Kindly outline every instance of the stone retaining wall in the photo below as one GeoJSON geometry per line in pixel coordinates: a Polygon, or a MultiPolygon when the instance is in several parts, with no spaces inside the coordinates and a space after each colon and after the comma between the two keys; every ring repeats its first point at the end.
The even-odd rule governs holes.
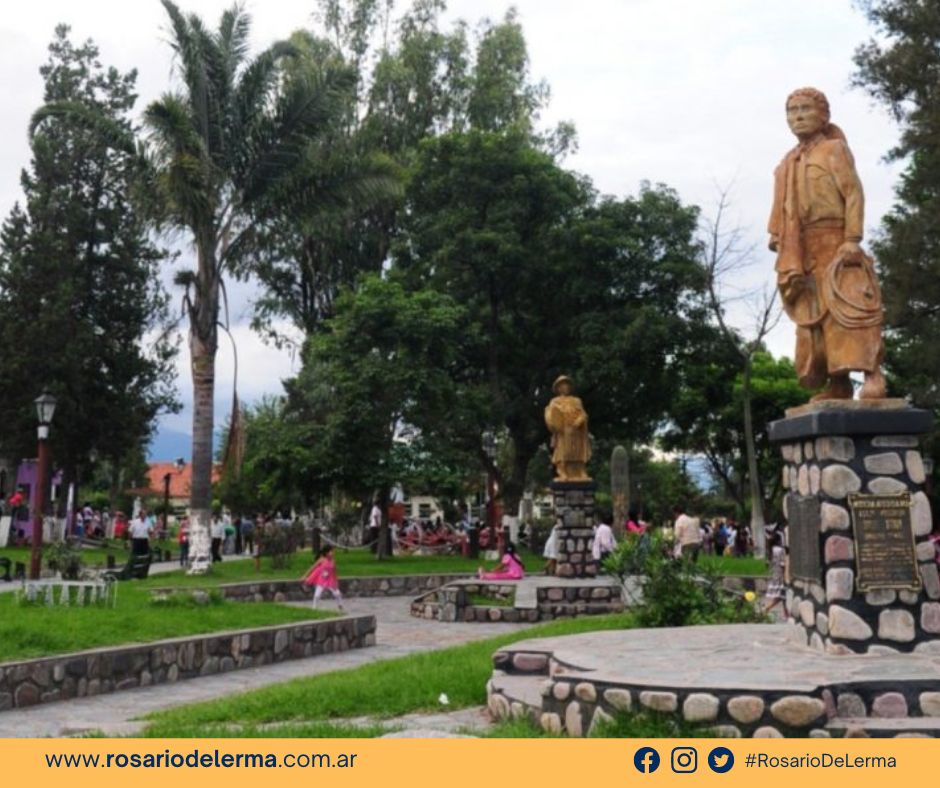
{"type": "MultiPolygon", "coordinates": [[[[357,577],[340,579],[340,590],[345,597],[356,598],[413,596],[471,576],[467,574],[431,574],[392,576],[357,577]]],[[[243,602],[287,602],[308,601],[312,600],[312,590],[302,585],[299,580],[273,580],[267,581],[225,584],[210,587],[226,599],[243,602]]],[[[156,595],[167,594],[186,589],[175,587],[153,588],[151,594],[156,595]]]]}
{"type": "Polygon", "coordinates": [[[895,721],[913,717],[934,718],[940,716],[940,694],[934,681],[897,680],[845,687],[835,686],[804,693],[766,690],[702,691],[686,688],[635,686],[564,677],[565,666],[546,653],[534,652],[495,652],[493,659],[496,674],[542,676],[540,707],[528,706],[503,694],[492,680],[487,685],[489,711],[497,720],[528,716],[545,731],[578,737],[588,734],[598,723],[611,721],[618,713],[645,711],[675,715],[692,724],[708,726],[718,736],[763,738],[796,737],[826,738],[833,734],[824,728],[832,719],[839,718],[860,726],[869,719],[895,721]]]}
{"type": "Polygon", "coordinates": [[[509,600],[516,590],[511,584],[499,585],[483,583],[462,582],[427,593],[412,602],[411,613],[414,617],[449,622],[537,622],[586,615],[597,615],[620,612],[625,610],[620,587],[607,585],[592,587],[541,587],[536,590],[537,606],[532,608],[521,608],[502,605],[472,605],[470,599],[472,595],[488,596],[509,600]]]}
{"type": "Polygon", "coordinates": [[[37,659],[0,663],[0,711],[10,709],[164,683],[330,653],[375,645],[376,620],[374,615],[314,621],[156,641],[148,644],[103,648],[37,659]]]}

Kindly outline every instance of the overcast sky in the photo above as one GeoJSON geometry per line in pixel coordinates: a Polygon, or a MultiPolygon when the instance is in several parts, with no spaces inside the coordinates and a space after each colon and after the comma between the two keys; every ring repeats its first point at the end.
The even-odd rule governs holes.
{"type": "MultiPolygon", "coordinates": [[[[834,119],[847,133],[867,195],[866,225],[871,232],[890,205],[898,168],[882,161],[898,133],[886,114],[850,83],[853,50],[873,33],[866,20],[849,0],[556,0],[451,0],[449,16],[475,22],[485,16],[500,18],[511,4],[518,9],[529,47],[533,77],[547,79],[553,92],[545,123],[570,120],[578,126],[579,150],[565,164],[590,176],[601,191],[619,196],[635,193],[642,180],[666,183],[708,214],[714,204],[717,184],[734,183],[732,221],[743,227],[756,246],[754,267],[745,278],[750,287],[772,282],[773,256],[764,249],[773,168],[793,142],[782,111],[786,95],[797,86],[814,85],[828,94],[834,119]]],[[[70,23],[76,38],[92,37],[100,47],[102,63],[139,71],[139,110],[168,87],[172,71],[164,11],[158,0],[35,0],[8,10],[0,23],[0,99],[6,109],[0,120],[0,209],[5,214],[20,196],[19,173],[29,158],[26,130],[29,117],[42,100],[42,84],[38,71],[56,23],[70,23]]],[[[296,359],[261,343],[246,326],[252,288],[239,288],[234,315],[241,370],[240,395],[244,402],[281,389],[280,380],[296,371],[296,359]]],[[[266,0],[246,3],[254,21],[253,41],[257,49],[312,23],[312,0],[266,0]]],[[[179,387],[186,409],[163,420],[163,429],[189,432],[191,418],[188,355],[181,353],[179,387]]],[[[226,413],[231,399],[232,352],[226,339],[221,341],[217,379],[217,414],[226,413]]],[[[213,27],[228,0],[180,0],[181,8],[201,14],[213,27]]],[[[793,329],[784,319],[769,340],[773,353],[791,355],[793,329]]],[[[747,315],[740,311],[735,318],[745,326],[747,315]]]]}

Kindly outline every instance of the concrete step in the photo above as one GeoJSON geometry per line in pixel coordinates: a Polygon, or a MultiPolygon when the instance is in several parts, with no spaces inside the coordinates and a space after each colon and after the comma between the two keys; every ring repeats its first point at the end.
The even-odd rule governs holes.
{"type": "Polygon", "coordinates": [[[836,736],[886,738],[918,736],[932,737],[940,737],[940,718],[928,717],[883,718],[868,717],[854,718],[844,718],[836,717],[829,721],[825,729],[836,736]]]}

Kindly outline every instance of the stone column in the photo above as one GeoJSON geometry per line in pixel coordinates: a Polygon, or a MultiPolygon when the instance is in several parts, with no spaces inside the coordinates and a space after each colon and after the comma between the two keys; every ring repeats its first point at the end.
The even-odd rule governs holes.
{"type": "Polygon", "coordinates": [[[593,527],[595,523],[594,496],[596,485],[593,481],[581,482],[556,482],[552,483],[554,510],[556,518],[560,523],[557,534],[558,557],[555,574],[560,577],[595,577],[598,573],[598,565],[592,556],[593,540],[593,527]]]}
{"type": "MultiPolygon", "coordinates": [[[[931,413],[909,407],[902,399],[876,402],[830,401],[790,409],[786,418],[769,424],[770,440],[780,447],[783,458],[784,514],[787,521],[790,569],[786,603],[789,620],[802,629],[809,646],[835,654],[886,654],[911,651],[940,653],[940,582],[932,542],[928,539],[932,526],[930,503],[924,490],[925,475],[918,438],[933,428],[931,413]],[[908,557],[880,559],[890,551],[868,548],[862,565],[859,561],[859,523],[852,513],[848,496],[858,493],[900,497],[903,504],[910,500],[910,533],[906,527],[894,531],[904,535],[896,542],[906,549],[890,553],[908,557]],[[858,587],[875,574],[872,569],[910,579],[894,584],[883,577],[872,587],[858,587]]],[[[878,527],[868,531],[880,539],[890,526],[878,527]]]]}

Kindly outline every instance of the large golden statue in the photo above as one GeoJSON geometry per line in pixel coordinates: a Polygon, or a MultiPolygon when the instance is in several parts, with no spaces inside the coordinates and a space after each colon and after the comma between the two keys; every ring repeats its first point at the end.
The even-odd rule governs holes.
{"type": "Polygon", "coordinates": [[[556,474],[555,481],[591,481],[586,471],[586,465],[591,456],[591,449],[588,431],[588,417],[579,398],[572,395],[572,382],[569,377],[562,375],[553,383],[553,391],[556,395],[545,409],[545,422],[552,434],[551,443],[553,451],[552,460],[556,474]]]}
{"type": "Polygon", "coordinates": [[[776,267],[778,285],[787,314],[797,325],[795,364],[800,383],[807,388],[826,387],[812,399],[852,399],[853,393],[849,372],[864,371],[865,381],[859,396],[863,399],[880,399],[885,397],[885,380],[881,371],[883,355],[881,295],[872,260],[861,249],[864,215],[864,194],[844,133],[830,121],[829,104],[824,94],[810,87],[793,91],[786,103],[787,122],[800,143],[787,154],[776,170],[773,208],[769,222],[770,250],[778,252],[776,267]]]}

